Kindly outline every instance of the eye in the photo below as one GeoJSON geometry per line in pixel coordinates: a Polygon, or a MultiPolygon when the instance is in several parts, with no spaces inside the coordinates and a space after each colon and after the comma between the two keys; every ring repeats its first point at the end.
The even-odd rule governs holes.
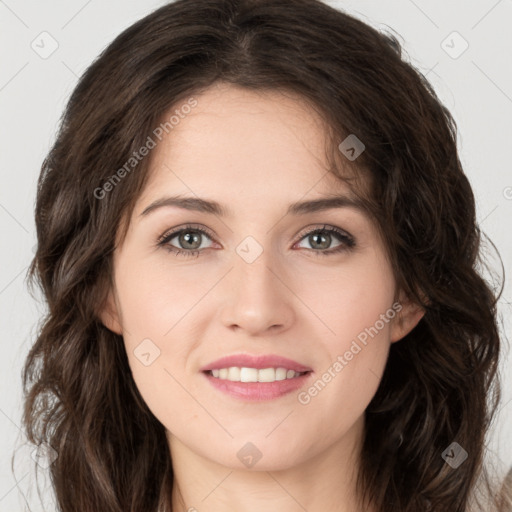
{"type": "Polygon", "coordinates": [[[317,228],[306,232],[301,235],[301,240],[304,239],[310,244],[315,255],[319,255],[326,256],[355,248],[355,240],[353,236],[342,230],[333,226],[324,225],[322,228],[317,228]],[[341,242],[333,248],[328,248],[331,244],[333,237],[338,239],[341,242]]]}
{"type": "Polygon", "coordinates": [[[177,255],[188,257],[198,256],[201,251],[199,249],[204,249],[204,246],[202,246],[201,239],[205,237],[210,239],[214,236],[210,232],[203,228],[189,225],[166,233],[158,239],[157,244],[158,246],[162,246],[168,251],[177,255]],[[175,237],[182,248],[169,244],[175,237]]]}

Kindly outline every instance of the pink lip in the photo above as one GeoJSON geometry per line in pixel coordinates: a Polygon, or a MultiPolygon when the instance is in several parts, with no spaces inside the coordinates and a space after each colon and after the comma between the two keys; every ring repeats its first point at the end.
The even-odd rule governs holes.
{"type": "Polygon", "coordinates": [[[247,354],[237,354],[221,358],[201,368],[200,371],[204,372],[215,369],[219,369],[233,367],[248,367],[257,369],[274,368],[278,368],[280,367],[293,370],[297,372],[301,372],[312,371],[312,369],[290,359],[275,355],[259,355],[255,356],[247,354]]]}

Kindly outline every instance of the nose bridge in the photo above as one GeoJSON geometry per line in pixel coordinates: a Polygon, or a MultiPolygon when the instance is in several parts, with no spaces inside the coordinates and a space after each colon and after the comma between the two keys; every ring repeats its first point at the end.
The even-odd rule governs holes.
{"type": "MultiPolygon", "coordinates": [[[[272,257],[269,250],[264,251],[253,260],[251,259],[247,260],[238,254],[234,262],[234,274],[235,286],[238,288],[240,284],[242,293],[249,292],[267,295],[272,292],[277,292],[272,288],[276,288],[275,277],[274,273],[270,270],[275,264],[275,258],[272,257]],[[274,260],[274,265],[271,261],[274,260]]],[[[249,250],[246,256],[253,255],[252,250],[249,250]]]]}
{"type": "Polygon", "coordinates": [[[274,326],[283,326],[288,324],[292,317],[292,313],[289,289],[283,284],[284,276],[278,279],[280,265],[278,260],[269,248],[265,247],[253,237],[247,236],[236,248],[233,257],[233,269],[225,286],[226,301],[222,315],[223,322],[227,327],[235,325],[253,333],[274,326]]]}
{"type": "Polygon", "coordinates": [[[278,290],[280,284],[276,282],[275,274],[270,269],[277,266],[276,259],[272,254],[268,244],[265,248],[251,236],[249,236],[240,243],[235,250],[236,254],[234,258],[234,274],[232,278],[234,282],[234,289],[239,297],[239,299],[245,299],[246,294],[253,302],[264,301],[267,305],[275,295],[281,295],[282,290],[278,290]]]}

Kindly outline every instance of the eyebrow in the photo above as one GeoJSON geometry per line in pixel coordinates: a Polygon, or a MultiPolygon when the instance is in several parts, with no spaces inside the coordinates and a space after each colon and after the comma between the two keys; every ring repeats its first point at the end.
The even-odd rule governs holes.
{"type": "MultiPolygon", "coordinates": [[[[139,217],[145,217],[152,212],[164,207],[178,207],[187,210],[200,212],[214,215],[222,217],[228,217],[233,215],[230,209],[213,200],[208,200],[196,197],[171,196],[158,199],[147,206],[139,215],[139,217]]],[[[322,198],[307,201],[297,202],[290,204],[287,210],[286,214],[295,215],[301,215],[338,208],[351,208],[359,211],[362,213],[368,213],[362,202],[358,199],[342,195],[322,198]]]]}

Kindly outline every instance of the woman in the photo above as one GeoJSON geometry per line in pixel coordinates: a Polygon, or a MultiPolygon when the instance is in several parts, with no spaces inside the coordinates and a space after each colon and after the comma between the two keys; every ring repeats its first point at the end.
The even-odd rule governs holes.
{"type": "Polygon", "coordinates": [[[473,194],[457,155],[455,122],[422,75],[401,59],[398,41],[316,0],[179,0],[157,10],[120,34],[89,68],[72,94],[55,144],[42,166],[36,205],[38,248],[29,275],[39,280],[50,309],[23,371],[26,396],[24,423],[31,442],[48,444],[57,454],[50,468],[58,506],[64,511],[252,511],[267,506],[280,511],[315,510],[388,512],[506,510],[506,493],[484,471],[484,439],[500,395],[496,375],[500,345],[494,291],[474,269],[480,253],[473,194]]]}

